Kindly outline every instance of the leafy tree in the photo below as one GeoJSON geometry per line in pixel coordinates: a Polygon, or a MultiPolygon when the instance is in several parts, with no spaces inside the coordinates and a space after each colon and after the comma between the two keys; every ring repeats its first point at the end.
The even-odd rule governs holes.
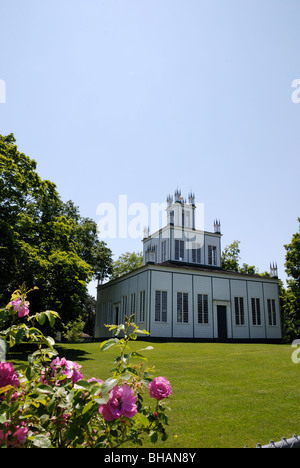
{"type": "Polygon", "coordinates": [[[221,264],[223,269],[236,272],[239,271],[240,249],[239,247],[240,241],[234,241],[233,243],[228,246],[225,247],[222,253],[221,258],[221,264]]]}
{"type": "Polygon", "coordinates": [[[300,218],[298,218],[299,226],[299,231],[293,235],[291,243],[284,246],[287,252],[286,255],[286,261],[285,265],[287,274],[297,286],[300,290],[300,218]]]}
{"type": "Polygon", "coordinates": [[[79,246],[79,254],[82,259],[91,266],[93,273],[93,277],[100,282],[104,280],[112,271],[112,252],[107,246],[104,241],[99,241],[98,237],[97,224],[92,220],[88,218],[80,218],[80,220],[77,224],[76,238],[79,246]]]}
{"type": "Polygon", "coordinates": [[[83,337],[82,336],[85,325],[85,323],[81,317],[76,318],[78,319],[69,322],[65,325],[64,326],[63,339],[70,343],[78,343],[83,341],[83,337]]]}
{"type": "Polygon", "coordinates": [[[281,282],[280,287],[280,301],[282,322],[282,326],[283,340],[288,343],[290,343],[295,339],[300,338],[300,325],[299,302],[299,298],[289,283],[286,289],[281,282]]]}
{"type": "Polygon", "coordinates": [[[95,325],[96,313],[96,302],[95,298],[91,295],[87,293],[81,302],[81,307],[84,312],[82,315],[83,318],[85,323],[84,332],[85,333],[90,336],[93,336],[94,329],[95,325]]]}
{"type": "Polygon", "coordinates": [[[110,271],[111,261],[111,251],[98,239],[96,223],[88,218],[82,218],[77,207],[72,202],[62,203],[54,183],[40,178],[36,171],[37,163],[17,149],[15,137],[11,134],[7,136],[0,135],[0,282],[0,303],[4,303],[8,300],[11,290],[15,290],[22,283],[39,288],[39,294],[34,295],[31,306],[33,311],[48,309],[58,310],[64,322],[72,321],[81,311],[83,301],[87,293],[87,283],[93,278],[104,278],[110,271]]]}
{"type": "MultiPolygon", "coordinates": [[[[245,274],[253,275],[255,274],[259,274],[258,269],[254,266],[248,265],[247,263],[243,263],[240,267],[240,241],[235,240],[231,245],[225,247],[222,253],[221,258],[221,262],[222,268],[228,271],[239,272],[245,274]]],[[[271,276],[266,272],[259,275],[261,276],[271,276]]]]}
{"type": "MultiPolygon", "coordinates": [[[[286,250],[286,261],[285,266],[288,277],[287,284],[287,289],[282,288],[281,299],[284,330],[286,341],[291,341],[300,337],[300,225],[299,223],[299,231],[294,234],[290,243],[284,246],[286,250]]],[[[300,224],[300,217],[297,219],[300,224]]]]}
{"type": "Polygon", "coordinates": [[[120,277],[130,272],[143,266],[143,256],[142,252],[137,253],[135,252],[129,253],[131,252],[127,252],[121,255],[114,263],[113,261],[111,278],[112,280],[120,277]]]}
{"type": "MultiPolygon", "coordinates": [[[[245,263],[244,262],[241,268],[240,266],[238,271],[242,273],[252,275],[259,274],[258,271],[258,270],[255,266],[251,266],[245,263]]],[[[267,273],[263,273],[265,274],[261,274],[260,276],[267,276],[265,275],[271,276],[267,273]]]]}

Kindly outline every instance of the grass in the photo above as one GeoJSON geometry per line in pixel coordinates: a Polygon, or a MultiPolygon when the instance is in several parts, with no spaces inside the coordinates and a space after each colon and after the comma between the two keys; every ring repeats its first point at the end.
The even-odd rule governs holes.
{"type": "MultiPolygon", "coordinates": [[[[165,442],[157,442],[155,448],[220,448],[255,447],[257,443],[266,444],[271,440],[278,441],[284,436],[288,438],[300,433],[299,403],[300,393],[299,379],[300,375],[300,367],[292,363],[290,345],[254,344],[183,343],[153,343],[154,351],[146,351],[150,365],[155,364],[155,375],[165,376],[171,382],[173,393],[170,399],[170,406],[172,410],[169,414],[169,439],[165,442]]],[[[113,349],[101,354],[98,342],[85,344],[63,345],[57,346],[60,356],[64,356],[81,364],[85,378],[96,377],[104,380],[110,376],[109,370],[117,351],[113,349]]],[[[133,342],[130,348],[139,349],[148,346],[148,342],[133,342]]]]}

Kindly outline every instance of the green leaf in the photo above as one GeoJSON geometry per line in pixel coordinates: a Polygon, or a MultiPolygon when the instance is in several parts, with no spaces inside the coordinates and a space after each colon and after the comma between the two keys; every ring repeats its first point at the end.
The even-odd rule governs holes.
{"type": "Polygon", "coordinates": [[[150,438],[151,442],[155,444],[157,442],[158,438],[158,433],[154,431],[151,431],[150,434],[150,438]]]}
{"type": "Polygon", "coordinates": [[[55,323],[55,317],[59,316],[58,315],[56,312],[47,310],[48,311],[45,311],[46,316],[47,316],[51,327],[53,327],[55,323]]]}
{"type": "Polygon", "coordinates": [[[32,356],[41,356],[41,351],[43,354],[43,356],[47,355],[51,358],[58,355],[58,353],[55,349],[47,348],[48,349],[43,348],[42,350],[38,350],[33,353],[32,356]]]}
{"type": "Polygon", "coordinates": [[[76,382],[74,386],[74,389],[76,389],[90,391],[90,383],[84,380],[79,380],[81,381],[76,382]]]}
{"type": "Polygon", "coordinates": [[[6,385],[5,387],[0,388],[0,394],[8,392],[9,390],[14,388],[14,387],[10,385],[6,385]]]}
{"type": "Polygon", "coordinates": [[[42,337],[43,337],[43,336],[42,332],[38,329],[34,327],[32,327],[28,330],[28,334],[29,336],[34,338],[35,340],[36,341],[42,337]]]}
{"type": "Polygon", "coordinates": [[[36,390],[38,393],[45,394],[53,393],[53,388],[51,386],[47,385],[41,385],[37,387],[36,390]]]}
{"type": "Polygon", "coordinates": [[[134,341],[137,340],[137,334],[133,333],[129,335],[129,338],[134,341]]]}
{"type": "Polygon", "coordinates": [[[101,343],[100,347],[100,351],[103,352],[111,348],[120,342],[119,341],[117,338],[113,338],[101,343]]]}
{"type": "Polygon", "coordinates": [[[0,415],[0,424],[3,424],[9,421],[8,419],[7,421],[6,414],[5,412],[4,414],[0,415]]]}
{"type": "Polygon", "coordinates": [[[37,313],[36,316],[37,314],[37,318],[38,322],[41,326],[44,325],[46,319],[46,315],[43,313],[37,313]]]}
{"type": "Polygon", "coordinates": [[[55,344],[55,340],[52,337],[48,336],[47,337],[43,336],[43,343],[44,343],[51,349],[53,348],[55,344]]]}
{"type": "Polygon", "coordinates": [[[104,395],[108,393],[117,385],[118,381],[118,379],[109,378],[103,383],[102,388],[102,395],[104,395]]]}
{"type": "Polygon", "coordinates": [[[151,334],[146,330],[145,329],[141,330],[140,329],[136,329],[135,332],[136,333],[144,334],[149,335],[151,334]]]}
{"type": "Polygon", "coordinates": [[[52,447],[50,439],[47,436],[40,434],[29,439],[33,439],[33,445],[38,448],[50,448],[52,447]]]}
{"type": "Polygon", "coordinates": [[[94,407],[95,403],[94,401],[89,401],[85,406],[82,411],[82,415],[86,414],[89,411],[94,407]]]}
{"type": "Polygon", "coordinates": [[[15,344],[15,339],[11,334],[9,337],[9,347],[12,348],[15,344]]]}
{"type": "Polygon", "coordinates": [[[132,355],[132,357],[137,357],[146,361],[148,361],[148,359],[139,353],[135,352],[133,352],[132,355]]]}
{"type": "Polygon", "coordinates": [[[99,398],[95,399],[95,401],[98,405],[102,405],[107,403],[109,399],[109,395],[107,393],[106,397],[99,398]]]}
{"type": "Polygon", "coordinates": [[[145,415],[141,413],[137,413],[134,418],[137,424],[138,423],[142,424],[145,427],[149,427],[150,423],[148,419],[145,415]]]}
{"type": "Polygon", "coordinates": [[[22,328],[20,329],[19,329],[15,337],[16,343],[18,345],[22,342],[23,338],[26,333],[26,331],[22,328]]]}
{"type": "Polygon", "coordinates": [[[125,331],[125,327],[124,324],[120,324],[122,325],[110,325],[106,327],[109,327],[109,331],[113,331],[113,335],[115,336],[119,335],[121,331],[125,331]]]}

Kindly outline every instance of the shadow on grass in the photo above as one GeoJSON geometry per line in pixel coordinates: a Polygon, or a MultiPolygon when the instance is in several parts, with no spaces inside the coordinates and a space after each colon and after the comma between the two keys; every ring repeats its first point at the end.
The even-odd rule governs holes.
{"type": "MultiPolygon", "coordinates": [[[[74,348],[66,348],[56,344],[55,349],[57,351],[60,358],[64,357],[68,360],[77,362],[84,361],[93,360],[87,356],[92,354],[84,350],[76,347],[76,344],[74,344],[74,348]]],[[[20,346],[16,346],[10,351],[6,357],[6,361],[9,361],[14,363],[27,362],[28,360],[28,356],[37,350],[36,345],[24,345],[20,346]]]]}
{"type": "Polygon", "coordinates": [[[63,347],[59,345],[56,345],[55,349],[56,349],[58,353],[61,358],[64,357],[68,360],[77,362],[84,361],[93,360],[90,358],[86,356],[93,354],[91,353],[79,348],[76,348],[76,344],[74,344],[74,348],[69,348],[63,347]]]}

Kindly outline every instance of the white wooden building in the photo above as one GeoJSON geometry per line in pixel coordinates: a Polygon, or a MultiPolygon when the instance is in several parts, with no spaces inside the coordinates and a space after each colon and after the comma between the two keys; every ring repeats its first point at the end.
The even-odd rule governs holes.
{"type": "Polygon", "coordinates": [[[95,338],[103,338],[111,336],[105,324],[121,324],[125,315],[135,314],[135,321],[143,328],[147,329],[153,338],[212,340],[258,340],[262,341],[269,340],[275,341],[281,339],[281,329],[277,271],[273,269],[271,278],[225,271],[221,267],[221,235],[220,222],[215,221],[214,232],[195,230],[195,199],[193,195],[189,195],[189,204],[183,201],[180,192],[176,190],[174,202],[172,197],[168,197],[167,218],[167,226],[152,235],[146,232],[143,242],[144,266],[113,281],[98,286],[95,338]]]}

